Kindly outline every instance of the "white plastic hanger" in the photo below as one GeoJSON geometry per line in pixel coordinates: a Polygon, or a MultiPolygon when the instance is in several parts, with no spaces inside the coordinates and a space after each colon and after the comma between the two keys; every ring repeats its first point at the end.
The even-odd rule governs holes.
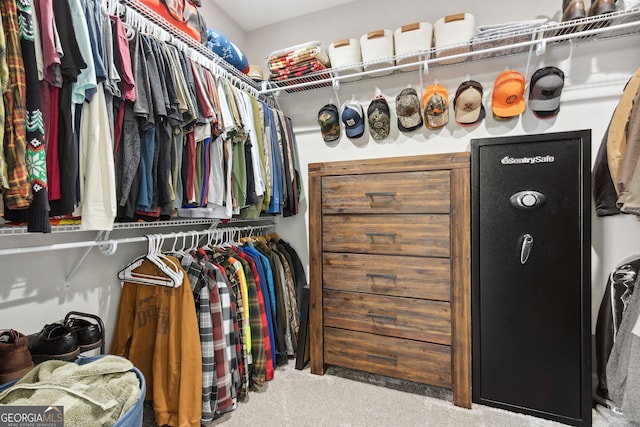
{"type": "Polygon", "coordinates": [[[184,275],[182,271],[176,267],[172,260],[163,255],[160,257],[159,252],[162,242],[157,235],[147,235],[148,243],[148,249],[146,254],[137,258],[130,263],[118,272],[118,278],[123,281],[139,284],[165,286],[174,288],[181,286],[184,275]],[[146,274],[135,270],[146,261],[153,263],[161,274],[146,274]],[[164,263],[166,259],[170,264],[164,263]]]}

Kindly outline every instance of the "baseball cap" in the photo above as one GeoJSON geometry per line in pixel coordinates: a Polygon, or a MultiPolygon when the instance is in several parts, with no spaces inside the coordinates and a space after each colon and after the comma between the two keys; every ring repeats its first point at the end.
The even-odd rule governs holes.
{"type": "Polygon", "coordinates": [[[396,97],[396,109],[398,128],[404,132],[409,132],[420,128],[423,124],[421,112],[420,101],[417,92],[412,88],[406,88],[399,93],[396,97]]]}
{"type": "Polygon", "coordinates": [[[318,117],[318,124],[320,125],[323,138],[325,142],[329,142],[334,141],[340,138],[340,124],[337,107],[333,104],[326,104],[319,110],[318,117]]]}
{"type": "Polygon", "coordinates": [[[390,130],[390,113],[388,104],[386,100],[383,96],[378,96],[373,99],[369,105],[367,112],[370,133],[374,140],[381,140],[389,136],[390,130]]]}
{"type": "Polygon", "coordinates": [[[343,104],[341,119],[345,126],[345,131],[348,138],[358,138],[362,136],[364,132],[365,123],[364,122],[364,112],[362,107],[359,102],[351,100],[353,101],[348,101],[343,104]]]}
{"type": "Polygon", "coordinates": [[[549,66],[541,68],[534,72],[530,81],[529,106],[533,112],[537,117],[544,118],[552,117],[558,114],[560,107],[560,98],[564,83],[564,72],[557,67],[549,66]]]}
{"type": "Polygon", "coordinates": [[[247,74],[247,76],[255,81],[261,81],[265,80],[264,78],[264,74],[261,66],[252,64],[250,65],[249,66],[249,70],[247,74]]]}
{"type": "Polygon", "coordinates": [[[453,102],[455,118],[458,123],[462,125],[472,125],[477,123],[483,119],[485,115],[484,107],[482,103],[483,91],[483,86],[478,82],[471,79],[460,84],[456,92],[453,102]]]}
{"type": "Polygon", "coordinates": [[[428,87],[423,94],[422,99],[426,126],[430,129],[436,129],[444,126],[447,124],[449,116],[448,109],[448,92],[442,85],[434,84],[428,87]]]}
{"type": "Polygon", "coordinates": [[[525,109],[524,91],[525,85],[525,80],[523,75],[516,71],[508,70],[499,74],[495,81],[492,96],[492,108],[494,116],[498,118],[508,118],[520,115],[525,109]]]}

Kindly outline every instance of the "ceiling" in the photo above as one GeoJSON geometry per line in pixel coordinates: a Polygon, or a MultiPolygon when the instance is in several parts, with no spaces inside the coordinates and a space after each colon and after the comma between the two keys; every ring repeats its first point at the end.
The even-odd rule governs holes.
{"type": "Polygon", "coordinates": [[[293,18],[355,1],[356,0],[333,0],[311,1],[289,0],[266,1],[262,0],[212,0],[219,7],[243,29],[248,32],[266,26],[293,18]]]}

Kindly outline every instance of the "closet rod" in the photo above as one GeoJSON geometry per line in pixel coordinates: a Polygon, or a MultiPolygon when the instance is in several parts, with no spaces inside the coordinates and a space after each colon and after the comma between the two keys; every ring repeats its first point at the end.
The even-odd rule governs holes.
{"type": "MultiPolygon", "coordinates": [[[[559,41],[577,39],[606,32],[610,32],[640,26],[640,21],[633,21],[624,23],[612,25],[605,27],[582,30],[576,32],[553,36],[545,37],[509,44],[437,57],[381,68],[377,68],[349,74],[339,75],[340,68],[324,70],[318,74],[322,75],[328,73],[335,74],[334,76],[293,84],[288,84],[285,82],[271,81],[272,88],[259,90],[261,95],[315,86],[325,83],[332,83],[337,80],[348,79],[379,73],[390,72],[418,66],[424,68],[424,64],[431,64],[455,59],[472,57],[478,55],[497,52],[520,47],[527,47],[559,41]]],[[[418,51],[411,54],[342,67],[345,71],[351,69],[356,65],[373,65],[386,62],[390,59],[402,59],[406,57],[421,57],[430,56],[438,51],[432,49],[424,51],[418,51]]],[[[538,34],[557,29],[553,27],[543,27],[539,28],[538,34]]],[[[448,46],[442,50],[464,47],[471,44],[456,45],[448,46]]],[[[313,78],[312,74],[303,78],[313,78]]],[[[459,65],[462,63],[456,63],[452,65],[459,65]]]]}
{"type": "MultiPolygon", "coordinates": [[[[47,245],[14,248],[0,249],[0,256],[40,252],[102,246],[116,245],[130,243],[145,242],[149,240],[144,236],[117,239],[85,241],[62,243],[47,245]]],[[[184,232],[161,233],[155,234],[168,238],[178,238],[194,236],[203,236],[214,233],[222,233],[230,231],[236,231],[241,232],[246,231],[250,232],[255,231],[261,231],[275,227],[275,223],[266,225],[237,227],[225,227],[205,230],[184,232]]]]}

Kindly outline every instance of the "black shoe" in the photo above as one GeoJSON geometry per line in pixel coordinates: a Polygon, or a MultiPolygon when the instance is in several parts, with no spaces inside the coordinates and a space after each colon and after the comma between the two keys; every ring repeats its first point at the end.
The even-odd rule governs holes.
{"type": "Polygon", "coordinates": [[[79,344],[77,334],[62,324],[56,323],[45,325],[38,335],[30,337],[29,349],[35,364],[40,363],[46,360],[61,360],[74,361],[80,352],[79,344]]]}
{"type": "Polygon", "coordinates": [[[66,327],[75,332],[78,338],[80,352],[82,352],[100,347],[102,343],[102,332],[100,329],[99,325],[77,317],[71,317],[66,320],[66,327]]]}

